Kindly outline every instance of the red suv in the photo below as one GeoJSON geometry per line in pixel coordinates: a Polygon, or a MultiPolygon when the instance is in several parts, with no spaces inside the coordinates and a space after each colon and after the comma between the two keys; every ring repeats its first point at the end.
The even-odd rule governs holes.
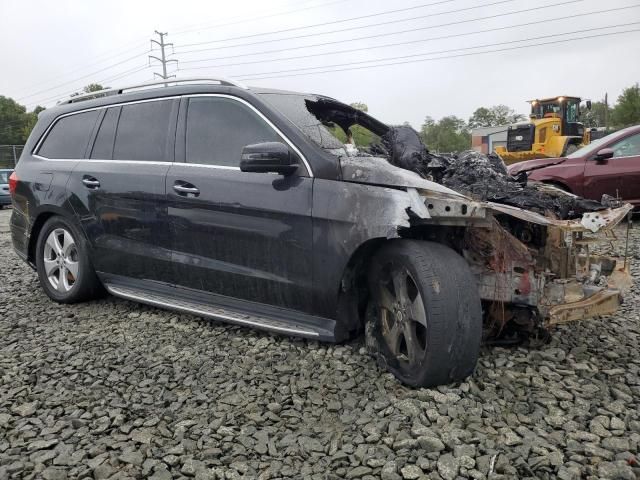
{"type": "Polygon", "coordinates": [[[528,171],[528,180],[550,183],[574,194],[599,201],[605,193],[622,199],[640,208],[640,125],[624,129],[597,140],[566,157],[551,159],[537,159],[514,164],[509,167],[509,173],[513,175],[528,171]]]}

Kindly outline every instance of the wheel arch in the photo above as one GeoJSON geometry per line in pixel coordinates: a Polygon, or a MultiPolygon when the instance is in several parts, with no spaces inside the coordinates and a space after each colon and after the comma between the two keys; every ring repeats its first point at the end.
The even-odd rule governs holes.
{"type": "MultiPolygon", "coordinates": [[[[37,241],[43,226],[52,216],[61,216],[70,221],[74,220],[73,216],[68,212],[62,208],[51,205],[41,207],[34,217],[30,230],[27,257],[29,263],[35,265],[37,241]]],[[[82,229],[79,229],[83,235],[82,229]]]]}
{"type": "Polygon", "coordinates": [[[390,240],[383,237],[371,238],[360,244],[351,256],[343,270],[342,276],[338,287],[337,320],[343,331],[345,338],[361,330],[364,324],[364,316],[368,294],[366,278],[368,270],[369,261],[378,250],[390,240]]]}
{"type": "Polygon", "coordinates": [[[337,288],[337,321],[345,338],[363,330],[366,319],[366,307],[369,295],[367,278],[371,258],[383,247],[389,243],[405,239],[410,240],[432,241],[457,249],[449,236],[453,233],[457,234],[457,238],[461,238],[455,227],[441,226],[415,226],[402,231],[399,237],[393,238],[379,237],[369,238],[358,246],[351,255],[343,270],[340,282],[337,288]]]}

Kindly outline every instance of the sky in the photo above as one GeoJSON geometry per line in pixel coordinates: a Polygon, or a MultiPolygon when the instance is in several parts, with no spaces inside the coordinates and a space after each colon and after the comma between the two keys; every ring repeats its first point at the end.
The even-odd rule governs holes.
{"type": "Polygon", "coordinates": [[[167,32],[169,58],[178,60],[167,67],[179,77],[226,77],[240,79],[248,85],[318,93],[349,103],[357,101],[367,103],[370,114],[389,124],[408,122],[418,129],[427,115],[436,119],[452,114],[467,120],[477,107],[505,104],[522,113],[528,113],[527,99],[572,94],[597,101],[607,93],[612,102],[624,88],[640,81],[640,1],[624,0],[379,0],[246,0],[224,1],[112,0],[107,3],[88,0],[0,0],[0,66],[0,95],[11,97],[31,110],[37,105],[48,107],[91,82],[116,87],[150,81],[161,66],[147,55],[159,56],[158,47],[150,42],[156,30],[167,32]]]}

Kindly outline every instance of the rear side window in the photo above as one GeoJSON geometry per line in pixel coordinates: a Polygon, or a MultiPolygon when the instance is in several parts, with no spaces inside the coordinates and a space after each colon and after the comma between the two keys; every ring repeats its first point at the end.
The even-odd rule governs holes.
{"type": "Polygon", "coordinates": [[[188,104],[186,128],[186,161],[190,163],[205,164],[221,166],[239,166],[243,147],[250,144],[273,141],[283,142],[281,137],[258,115],[251,109],[240,102],[226,98],[203,97],[190,99],[188,104]]]}
{"type": "Polygon", "coordinates": [[[169,161],[167,151],[172,106],[173,100],[162,100],[122,106],[116,133],[113,159],[122,160],[169,161]]]}
{"type": "Polygon", "coordinates": [[[99,115],[99,111],[96,110],[77,114],[69,115],[58,120],[46,137],[37,154],[50,159],[79,159],[84,158],[86,149],[92,132],[99,115]]]}
{"type": "Polygon", "coordinates": [[[107,110],[103,118],[94,143],[90,158],[95,159],[112,159],[113,149],[117,123],[120,109],[119,107],[112,107],[107,110]]]}

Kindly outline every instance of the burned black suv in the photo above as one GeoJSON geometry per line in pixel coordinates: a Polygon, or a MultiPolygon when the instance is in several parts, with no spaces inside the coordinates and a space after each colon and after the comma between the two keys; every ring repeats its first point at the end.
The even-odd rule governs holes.
{"type": "Polygon", "coordinates": [[[10,182],[13,205],[11,231],[14,248],[37,272],[43,289],[53,301],[71,303],[89,299],[106,290],[113,295],[157,306],[276,332],[337,343],[363,331],[369,351],[400,380],[412,386],[431,386],[465,379],[475,367],[482,338],[512,330],[535,332],[561,322],[614,311],[620,302],[622,286],[628,273],[621,260],[592,256],[581,247],[592,232],[607,232],[623,219],[631,207],[594,205],[548,186],[526,186],[508,177],[501,161],[471,152],[456,156],[431,155],[410,127],[391,127],[350,106],[323,96],[245,87],[231,80],[179,80],[74,96],[41,113],[10,182]]]}

